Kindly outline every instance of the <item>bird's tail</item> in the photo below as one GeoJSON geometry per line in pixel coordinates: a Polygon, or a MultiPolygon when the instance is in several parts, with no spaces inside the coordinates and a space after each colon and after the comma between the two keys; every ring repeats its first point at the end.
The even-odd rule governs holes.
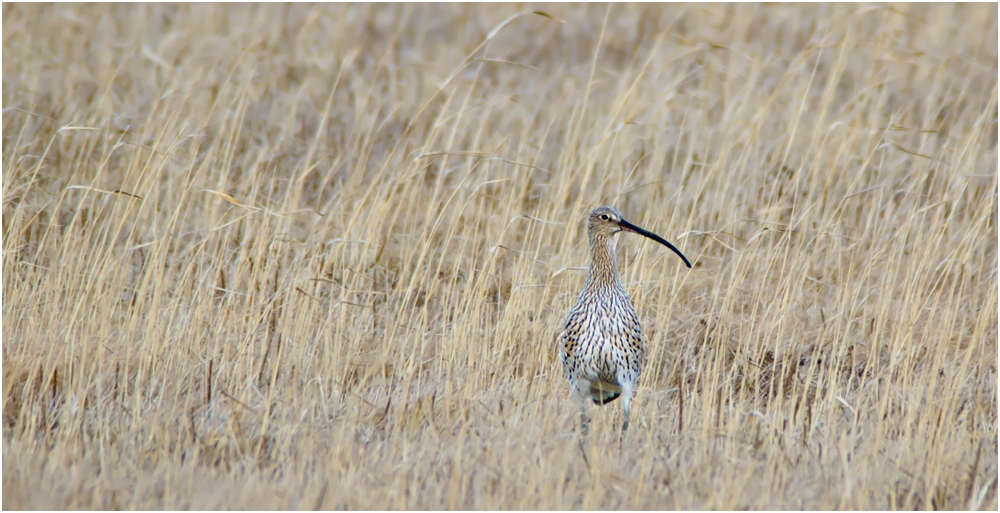
{"type": "Polygon", "coordinates": [[[621,394],[621,389],[618,385],[604,382],[598,382],[592,384],[590,392],[592,401],[598,405],[603,405],[611,402],[618,398],[621,394]]]}
{"type": "Polygon", "coordinates": [[[605,392],[604,395],[599,396],[597,395],[592,396],[593,402],[598,405],[604,405],[610,403],[622,395],[618,392],[605,392]]]}

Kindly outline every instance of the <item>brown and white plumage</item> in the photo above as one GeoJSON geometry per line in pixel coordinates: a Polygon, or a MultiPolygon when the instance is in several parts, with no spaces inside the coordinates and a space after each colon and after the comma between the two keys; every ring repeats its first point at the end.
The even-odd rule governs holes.
{"type": "Polygon", "coordinates": [[[589,273],[576,303],[570,312],[565,328],[560,337],[560,358],[571,389],[580,402],[582,432],[589,430],[586,409],[588,401],[602,406],[622,396],[624,418],[622,428],[623,433],[627,430],[634,387],[641,372],[645,354],[639,320],[618,272],[612,236],[621,231],[637,233],[663,244],[678,254],[690,269],[690,263],[678,249],[659,236],[625,221],[621,213],[613,207],[603,206],[591,212],[588,219],[588,231],[591,259],[589,273]]]}

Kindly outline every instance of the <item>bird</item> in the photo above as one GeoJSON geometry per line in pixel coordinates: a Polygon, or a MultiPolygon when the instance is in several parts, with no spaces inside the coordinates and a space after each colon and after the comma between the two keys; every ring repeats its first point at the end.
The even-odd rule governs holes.
{"type": "Polygon", "coordinates": [[[564,329],[559,336],[560,346],[559,354],[565,375],[573,394],[580,401],[581,434],[586,435],[590,429],[586,411],[589,402],[603,406],[622,396],[623,409],[622,438],[628,430],[632,398],[644,361],[645,353],[640,323],[635,309],[626,291],[616,264],[616,257],[612,237],[619,232],[635,233],[651,239],[667,247],[677,254],[689,269],[691,264],[681,251],[660,236],[626,221],[620,211],[611,206],[600,206],[588,215],[588,234],[591,260],[588,274],[576,303],[570,311],[564,329]]]}

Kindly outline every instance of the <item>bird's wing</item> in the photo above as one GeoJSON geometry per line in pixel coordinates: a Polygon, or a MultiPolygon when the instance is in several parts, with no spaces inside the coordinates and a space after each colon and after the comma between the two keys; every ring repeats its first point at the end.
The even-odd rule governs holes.
{"type": "Polygon", "coordinates": [[[559,338],[559,344],[560,358],[564,365],[572,358],[577,350],[582,328],[581,320],[579,319],[580,313],[576,308],[570,314],[565,327],[559,338]]]}

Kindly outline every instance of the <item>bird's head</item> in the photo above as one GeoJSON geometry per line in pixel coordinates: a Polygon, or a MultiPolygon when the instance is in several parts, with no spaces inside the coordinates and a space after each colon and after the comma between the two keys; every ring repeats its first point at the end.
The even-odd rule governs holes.
{"type": "Polygon", "coordinates": [[[624,219],[621,213],[615,208],[608,206],[603,206],[595,209],[590,213],[588,223],[588,232],[591,236],[595,235],[605,237],[609,237],[623,230],[621,223],[624,219]]]}
{"type": "Polygon", "coordinates": [[[588,219],[588,233],[592,242],[598,239],[608,239],[613,235],[622,231],[640,234],[657,242],[667,247],[676,253],[684,262],[687,267],[691,269],[691,264],[687,259],[678,249],[658,235],[632,224],[625,220],[621,213],[613,207],[607,206],[601,206],[591,212],[588,219]]]}

